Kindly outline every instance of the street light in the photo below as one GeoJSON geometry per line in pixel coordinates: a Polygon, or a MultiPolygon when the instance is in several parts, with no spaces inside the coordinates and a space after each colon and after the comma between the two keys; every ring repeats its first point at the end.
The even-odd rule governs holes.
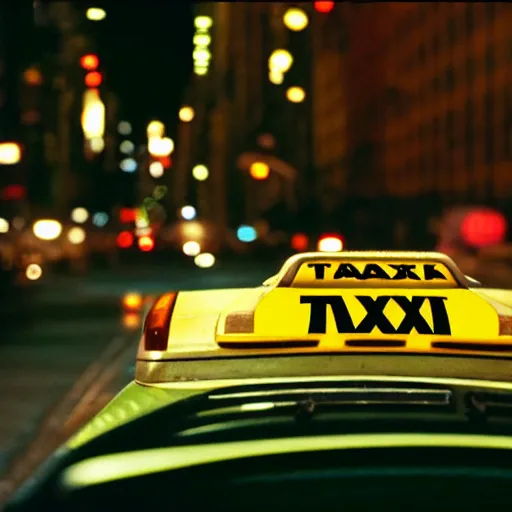
{"type": "Polygon", "coordinates": [[[301,31],[307,27],[308,23],[308,18],[306,14],[303,10],[298,8],[293,7],[288,9],[284,15],[283,20],[285,25],[288,29],[296,32],[301,31]]]}
{"type": "Polygon", "coordinates": [[[92,7],[92,8],[87,9],[86,14],[87,19],[91,21],[100,21],[105,19],[106,17],[106,12],[104,9],[92,7]]]}
{"type": "Polygon", "coordinates": [[[194,119],[195,115],[195,112],[193,108],[189,106],[185,106],[180,109],[179,114],[179,119],[183,122],[190,122],[194,119]]]}
{"type": "Polygon", "coordinates": [[[306,96],[304,89],[301,87],[295,86],[293,86],[287,89],[286,96],[289,101],[293,103],[299,103],[303,102],[306,96]]]}

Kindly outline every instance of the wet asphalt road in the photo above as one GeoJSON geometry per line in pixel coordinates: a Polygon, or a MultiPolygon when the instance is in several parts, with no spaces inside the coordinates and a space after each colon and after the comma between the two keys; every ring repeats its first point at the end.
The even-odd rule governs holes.
{"type": "Polygon", "coordinates": [[[200,269],[184,264],[155,263],[150,265],[127,265],[116,269],[91,271],[84,276],[48,275],[35,285],[10,299],[4,297],[0,317],[0,474],[8,470],[16,454],[32,439],[42,423],[51,417],[52,421],[65,422],[73,430],[117,393],[131,378],[130,368],[133,364],[140,330],[140,318],[124,316],[121,307],[121,298],[126,291],[138,291],[150,297],[171,289],[194,289],[253,286],[260,283],[277,269],[276,263],[253,265],[245,263],[219,265],[212,269],[200,269]]]}

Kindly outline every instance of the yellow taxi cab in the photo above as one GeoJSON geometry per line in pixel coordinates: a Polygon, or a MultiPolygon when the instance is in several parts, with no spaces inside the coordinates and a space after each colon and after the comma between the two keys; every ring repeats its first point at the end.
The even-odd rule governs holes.
{"type": "MultiPolygon", "coordinates": [[[[236,366],[241,372],[245,361],[258,355],[312,355],[328,354],[341,356],[359,353],[446,354],[512,352],[512,307],[474,280],[465,276],[450,258],[441,253],[383,252],[365,252],[319,253],[302,253],[289,258],[278,273],[257,288],[166,293],[157,299],[147,316],[137,356],[136,381],[145,384],[161,384],[181,379],[190,360],[209,359],[210,365],[194,365],[198,376],[207,374],[213,363],[237,358],[236,366]]],[[[271,371],[281,364],[282,357],[275,357],[275,362],[265,371],[271,371]]],[[[322,372],[326,365],[322,364],[314,371],[322,372]]]]}
{"type": "Polygon", "coordinates": [[[438,253],[368,251],[331,253],[300,253],[288,259],[277,274],[255,288],[168,292],[157,298],[147,313],[136,359],[134,380],[70,441],[69,447],[79,446],[123,423],[180,400],[213,390],[231,386],[281,382],[296,383],[364,379],[393,382],[398,379],[468,379],[512,389],[512,302],[506,291],[482,288],[480,283],[462,273],[448,256],[438,253]]]}
{"type": "MultiPolygon", "coordinates": [[[[147,315],[137,355],[135,379],[49,459],[36,478],[21,488],[9,510],[33,510],[35,505],[51,510],[67,510],[109,502],[115,496],[119,507],[161,502],[166,496],[193,508],[203,508],[205,500],[224,509],[248,499],[248,504],[271,507],[302,500],[296,471],[305,471],[300,482],[326,481],[331,459],[342,480],[332,482],[328,497],[346,501],[360,479],[350,510],[360,510],[364,499],[370,497],[376,507],[386,475],[395,474],[392,503],[401,498],[409,476],[418,474],[418,485],[424,485],[435,458],[435,489],[447,482],[447,496],[453,496],[453,485],[446,475],[467,478],[466,460],[479,461],[473,470],[479,486],[486,485],[485,475],[497,475],[493,460],[505,464],[512,482],[512,415],[512,337],[510,333],[512,310],[499,291],[486,289],[462,274],[450,258],[440,253],[346,252],[299,254],[287,260],[278,273],[256,288],[166,293],[156,300],[147,315]],[[202,493],[189,493],[188,488],[200,481],[202,493]],[[247,482],[273,482],[255,488],[247,489],[247,482]],[[366,476],[376,471],[370,493],[366,476]],[[386,459],[394,468],[374,469],[386,459]]],[[[509,487],[490,489],[485,499],[508,495],[509,487]]],[[[312,499],[316,504],[326,489],[316,489],[312,499]]],[[[128,301],[132,308],[141,307],[139,296],[128,301]]],[[[410,496],[429,494],[416,486],[410,496]]],[[[472,495],[465,503],[474,503],[472,495]]]]}

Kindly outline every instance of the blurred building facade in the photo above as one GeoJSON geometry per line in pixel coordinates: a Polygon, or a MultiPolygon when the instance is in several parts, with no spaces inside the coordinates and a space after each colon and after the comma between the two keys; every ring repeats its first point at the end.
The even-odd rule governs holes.
{"type": "Polygon", "coordinates": [[[390,35],[387,46],[387,72],[388,101],[386,108],[386,128],[382,143],[386,193],[397,198],[422,198],[435,197],[442,205],[470,202],[497,205],[506,208],[512,195],[511,144],[512,73],[510,69],[512,41],[509,28],[512,18],[512,7],[505,3],[491,2],[438,2],[410,5],[408,9],[391,13],[394,29],[390,35]]]}
{"type": "Polygon", "coordinates": [[[256,222],[262,219],[277,229],[291,229],[302,209],[317,192],[319,203],[327,206],[333,187],[341,191],[346,185],[346,110],[344,32],[339,30],[340,19],[330,19],[327,38],[325,22],[309,3],[298,4],[307,14],[310,23],[303,31],[289,31],[282,19],[290,5],[283,3],[241,2],[198,3],[197,16],[211,17],[211,64],[206,74],[193,76],[189,90],[189,103],[197,110],[193,123],[181,123],[175,162],[177,203],[183,203],[191,189],[201,189],[202,214],[214,218],[223,229],[237,222],[256,222]],[[273,83],[269,78],[269,56],[279,48],[288,51],[294,60],[291,69],[284,74],[282,83],[273,83]],[[208,165],[210,179],[202,184],[192,183],[191,168],[198,163],[208,165]],[[270,175],[262,179],[251,178],[250,167],[255,161],[270,166],[270,175]],[[295,86],[306,92],[303,101],[294,102],[287,99],[287,90],[295,86]],[[325,76],[325,68],[333,69],[336,74],[325,76]]]}
{"type": "MultiPolygon", "coordinates": [[[[351,236],[357,246],[370,239],[374,246],[396,246],[399,231],[410,248],[419,248],[432,240],[431,222],[447,206],[464,203],[489,204],[511,209],[512,179],[510,171],[512,102],[511,41],[506,29],[512,18],[512,8],[505,3],[385,3],[381,4],[335,3],[328,12],[316,12],[313,3],[296,4],[308,14],[309,26],[301,32],[288,31],[282,18],[290,3],[238,3],[198,4],[196,13],[212,17],[211,65],[206,75],[194,76],[188,93],[197,113],[194,125],[182,124],[182,137],[188,132],[187,154],[211,166],[211,181],[200,185],[208,191],[210,213],[222,224],[228,225],[227,205],[236,212],[236,218],[251,221],[276,206],[272,201],[287,196],[285,173],[271,172],[272,177],[279,176],[279,187],[270,179],[255,182],[248,171],[249,160],[240,157],[248,152],[275,156],[291,168],[292,201],[283,201],[297,226],[316,215],[329,228],[353,230],[351,236]],[[278,48],[288,49],[295,61],[280,86],[268,80],[268,58],[278,48]],[[297,84],[306,90],[306,101],[297,105],[285,100],[288,86],[297,84]],[[271,134],[275,144],[265,151],[258,145],[259,135],[271,134]],[[297,206],[310,205],[297,222],[297,206]]],[[[178,191],[195,187],[189,173],[196,161],[177,166],[182,177],[178,191]]]]}

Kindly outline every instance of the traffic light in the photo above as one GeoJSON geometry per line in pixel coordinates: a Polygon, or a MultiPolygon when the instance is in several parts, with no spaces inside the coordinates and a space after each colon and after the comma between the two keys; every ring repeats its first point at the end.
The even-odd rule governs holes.
{"type": "Polygon", "coordinates": [[[95,88],[100,86],[102,82],[103,78],[102,74],[100,72],[96,71],[92,71],[88,73],[87,73],[85,77],[85,83],[87,87],[91,88],[95,88]]]}
{"type": "Polygon", "coordinates": [[[97,55],[93,54],[86,54],[81,58],[80,63],[81,66],[84,70],[89,71],[93,71],[97,69],[99,65],[99,59],[97,55]]]}
{"type": "Polygon", "coordinates": [[[322,13],[329,13],[334,7],[335,2],[333,1],[317,1],[315,2],[314,3],[314,7],[317,12],[322,13]]]}

